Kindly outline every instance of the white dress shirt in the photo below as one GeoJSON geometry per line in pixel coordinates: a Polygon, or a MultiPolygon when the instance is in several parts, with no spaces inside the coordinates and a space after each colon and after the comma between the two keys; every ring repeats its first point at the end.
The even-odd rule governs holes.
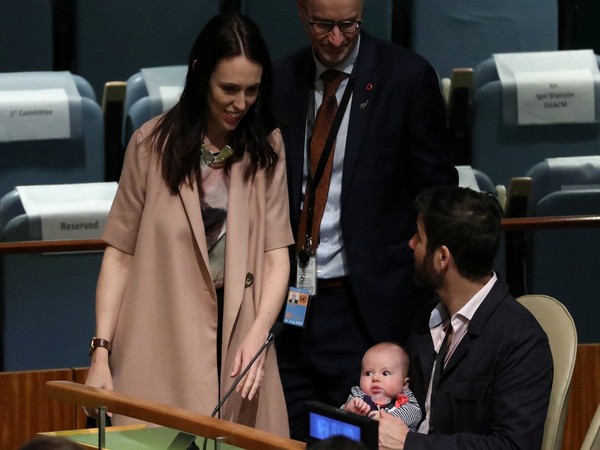
{"type": "MultiPolygon", "coordinates": [[[[317,278],[321,279],[341,277],[348,275],[348,267],[344,250],[343,238],[340,224],[341,214],[341,194],[344,158],[350,115],[352,96],[349,101],[339,128],[336,138],[332,173],[327,200],[320,226],[320,239],[316,254],[317,272],[317,278]]],[[[315,106],[307,119],[303,181],[303,194],[305,194],[309,160],[307,150],[307,143],[311,134],[316,113],[322,102],[323,94],[323,82],[320,77],[327,68],[314,57],[316,66],[315,79],[314,101],[310,102],[315,106]]],[[[357,57],[360,45],[360,37],[353,52],[345,61],[335,68],[350,75],[357,57]]],[[[340,83],[336,95],[338,105],[341,101],[344,91],[348,83],[348,77],[340,83]]]]}

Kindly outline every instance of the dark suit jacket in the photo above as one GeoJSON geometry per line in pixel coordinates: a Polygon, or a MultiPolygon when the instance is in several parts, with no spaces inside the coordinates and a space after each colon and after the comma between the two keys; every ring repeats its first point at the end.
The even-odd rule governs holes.
{"type": "MultiPolygon", "coordinates": [[[[417,288],[412,279],[413,255],[407,244],[416,229],[416,213],[412,202],[419,192],[433,185],[457,184],[457,175],[451,160],[452,154],[447,128],[444,105],[435,71],[423,58],[397,45],[373,38],[363,33],[361,37],[355,86],[353,95],[343,170],[341,217],[341,226],[350,275],[361,313],[374,341],[391,340],[405,342],[409,327],[403,324],[403,317],[410,321],[428,294],[417,288]]],[[[277,112],[284,123],[282,130],[286,151],[292,227],[296,236],[301,209],[306,118],[314,77],[315,66],[311,49],[307,47],[288,56],[275,64],[275,99],[277,112]]]]}
{"type": "MultiPolygon", "coordinates": [[[[546,334],[533,316],[509,294],[507,285],[498,280],[478,309],[469,325],[467,333],[452,355],[441,377],[433,409],[435,434],[427,435],[411,432],[407,437],[404,450],[429,449],[512,449],[533,450],[540,449],[553,377],[553,363],[546,334]]],[[[411,358],[411,386],[423,410],[435,356],[428,324],[430,313],[439,299],[426,308],[418,319],[416,332],[409,339],[409,351],[411,358]]]]}

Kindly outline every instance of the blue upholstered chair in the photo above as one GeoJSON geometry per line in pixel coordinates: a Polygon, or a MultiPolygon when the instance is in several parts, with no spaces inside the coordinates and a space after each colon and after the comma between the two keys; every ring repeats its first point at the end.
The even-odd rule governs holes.
{"type": "Polygon", "coordinates": [[[544,160],[536,164],[529,169],[526,176],[531,178],[532,182],[531,192],[529,198],[529,210],[533,211],[544,197],[556,191],[571,190],[600,189],[600,150],[599,154],[591,156],[550,158],[544,160]]]}
{"type": "Polygon", "coordinates": [[[484,173],[467,165],[460,165],[456,167],[459,177],[459,185],[462,187],[467,187],[478,191],[490,193],[496,195],[496,189],[491,179],[484,173]]]}
{"type": "MultiPolygon", "coordinates": [[[[471,133],[471,165],[487,174],[498,184],[508,185],[512,177],[524,176],[529,168],[545,158],[565,156],[581,156],[598,154],[600,150],[600,123],[541,125],[509,125],[504,122],[502,116],[502,87],[500,81],[492,81],[483,85],[475,94],[473,103],[471,133]]],[[[596,89],[596,108],[600,108],[600,90],[596,89]]]]}
{"type": "MultiPolygon", "coordinates": [[[[5,255],[1,256],[0,273],[0,306],[4,320],[1,335],[0,358],[4,371],[31,370],[86,366],[90,363],[86,350],[88,340],[93,333],[94,326],[95,289],[103,252],[78,252],[73,253],[60,253],[5,255]]],[[[102,226],[96,225],[104,223],[117,183],[97,183],[99,184],[56,185],[39,187],[51,201],[57,203],[54,210],[69,223],[89,225],[85,231],[87,237],[101,238],[102,226]],[[93,199],[94,203],[86,211],[85,204],[93,199]],[[104,205],[102,209],[98,203],[99,199],[104,205]],[[71,197],[72,202],[68,202],[65,197],[71,197]]],[[[0,199],[0,239],[7,242],[46,239],[45,230],[49,229],[55,233],[49,239],[57,239],[56,232],[66,234],[61,238],[69,238],[69,233],[80,233],[76,227],[70,227],[73,231],[61,232],[62,226],[60,220],[55,227],[49,227],[42,222],[47,219],[30,210],[27,214],[19,191],[15,189],[0,199]]]]}
{"type": "Polygon", "coordinates": [[[68,125],[70,133],[59,136],[45,135],[41,131],[33,138],[25,134],[21,137],[0,136],[0,195],[7,193],[18,185],[90,182],[104,181],[104,124],[101,108],[95,100],[93,91],[89,83],[81,77],[65,72],[18,72],[0,74],[0,95],[12,96],[11,107],[17,110],[24,107],[29,97],[40,91],[40,102],[45,92],[63,92],[68,104],[68,125]],[[14,91],[20,92],[19,96],[14,97],[14,91]]]}
{"type": "Polygon", "coordinates": [[[122,145],[126,146],[133,132],[146,121],[164,112],[173,106],[184,86],[187,69],[187,65],[156,67],[142,69],[130,76],[127,80],[126,93],[123,110],[123,117],[124,121],[123,130],[122,145]]]}
{"type": "Polygon", "coordinates": [[[416,0],[412,2],[411,38],[412,48],[431,62],[441,78],[450,77],[454,67],[473,67],[494,53],[528,51],[558,50],[558,6],[556,0],[532,0],[525,2],[518,0],[499,2],[492,0],[471,0],[436,2],[429,0],[416,0]]]}
{"type": "MultiPolygon", "coordinates": [[[[479,89],[484,85],[490,82],[499,80],[499,76],[493,56],[478,63],[473,69],[472,89],[475,93],[479,89]]],[[[600,55],[595,55],[599,68],[600,66],[600,55]]]]}
{"type": "MultiPolygon", "coordinates": [[[[600,299],[597,286],[597,279],[600,272],[600,263],[594,256],[600,248],[600,228],[568,228],[558,229],[537,230],[528,234],[527,243],[529,292],[542,292],[560,299],[571,313],[577,326],[580,343],[600,342],[600,331],[595,320],[600,314],[600,299]]],[[[546,160],[532,167],[528,174],[532,179],[532,189],[530,205],[530,215],[535,217],[579,215],[600,215],[600,156],[576,158],[559,158],[546,160]]]]}

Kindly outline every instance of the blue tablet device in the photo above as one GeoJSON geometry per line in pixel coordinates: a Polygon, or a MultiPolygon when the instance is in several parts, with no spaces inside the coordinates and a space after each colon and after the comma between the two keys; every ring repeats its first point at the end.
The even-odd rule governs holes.
{"type": "Polygon", "coordinates": [[[341,435],[363,443],[370,450],[378,450],[378,422],[367,417],[354,414],[345,411],[319,402],[312,401],[307,403],[308,422],[309,426],[308,439],[308,444],[323,440],[333,436],[341,435]]]}

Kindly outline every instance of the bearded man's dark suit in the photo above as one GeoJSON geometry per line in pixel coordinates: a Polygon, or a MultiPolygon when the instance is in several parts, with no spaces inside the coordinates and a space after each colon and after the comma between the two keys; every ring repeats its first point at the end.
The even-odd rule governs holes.
{"type": "MultiPolygon", "coordinates": [[[[354,326],[363,330],[370,343],[385,341],[405,342],[412,318],[429,294],[415,285],[412,277],[413,256],[408,244],[416,229],[416,213],[412,202],[419,192],[434,185],[457,184],[457,174],[451,160],[452,154],[447,128],[444,105],[435,71],[423,58],[397,45],[370,37],[364,31],[361,35],[353,95],[350,105],[350,117],[344,158],[341,200],[341,227],[351,286],[351,296],[359,318],[354,326]]],[[[274,95],[277,113],[283,121],[282,131],[286,150],[292,229],[297,236],[301,210],[306,123],[310,97],[314,91],[315,65],[311,48],[306,47],[275,63],[275,84],[274,95]]],[[[352,348],[357,356],[351,366],[332,357],[326,363],[331,374],[340,373],[334,387],[339,392],[332,395],[333,401],[343,402],[351,386],[350,377],[357,383],[360,369],[360,354],[367,348],[352,348]]],[[[293,364],[301,358],[297,344],[301,331],[286,331],[277,343],[284,389],[290,372],[301,370],[293,364]]]]}
{"type": "MultiPolygon", "coordinates": [[[[410,432],[403,447],[408,450],[443,449],[453,450],[506,449],[540,449],[553,377],[553,364],[547,336],[532,314],[511,296],[505,283],[497,280],[490,292],[478,308],[469,324],[467,333],[458,345],[448,361],[440,378],[433,406],[433,419],[435,433],[428,435],[410,432]]],[[[429,327],[429,315],[439,300],[438,298],[421,312],[416,320],[416,331],[409,340],[411,387],[423,411],[434,362],[436,356],[429,327]]]]}

